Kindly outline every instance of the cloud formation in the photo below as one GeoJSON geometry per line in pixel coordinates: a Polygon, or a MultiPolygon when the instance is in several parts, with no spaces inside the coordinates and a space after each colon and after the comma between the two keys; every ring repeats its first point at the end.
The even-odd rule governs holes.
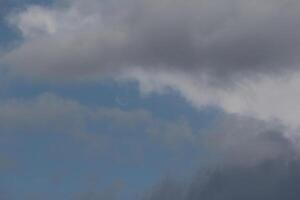
{"type": "Polygon", "coordinates": [[[207,167],[203,167],[199,170],[199,174],[188,180],[182,181],[176,181],[176,178],[161,182],[148,192],[140,199],[149,200],[171,199],[176,200],[230,200],[237,200],[242,199],[251,200],[255,199],[259,200],[288,199],[298,199],[300,194],[297,186],[300,181],[300,172],[299,167],[300,163],[298,150],[296,150],[295,145],[285,136],[283,132],[278,131],[280,128],[272,126],[263,122],[247,118],[237,119],[233,116],[229,116],[219,123],[213,134],[208,134],[210,156],[217,160],[207,167]]]}
{"type": "MultiPolygon", "coordinates": [[[[233,115],[228,115],[205,140],[218,165],[211,173],[193,179],[187,187],[171,182],[160,187],[144,198],[148,200],[171,199],[175,200],[216,199],[250,199],[298,199],[300,195],[296,187],[300,182],[298,138],[300,125],[299,93],[300,75],[299,67],[300,61],[300,3],[296,0],[189,0],[185,1],[171,0],[111,0],[107,1],[87,0],[66,0],[61,5],[58,1],[51,7],[31,5],[20,11],[7,15],[8,22],[15,26],[23,36],[23,42],[0,58],[8,73],[30,79],[44,79],[48,81],[72,81],[108,78],[123,80],[138,81],[141,87],[141,91],[147,93],[164,91],[170,88],[179,92],[193,105],[200,109],[204,106],[216,106],[233,115]]],[[[111,139],[120,146],[124,137],[130,137],[133,143],[142,137],[139,130],[146,130],[147,138],[158,138],[168,144],[197,144],[198,139],[185,121],[171,122],[161,122],[153,118],[151,114],[142,110],[127,112],[119,109],[89,108],[78,103],[47,94],[28,101],[18,100],[3,102],[0,106],[0,127],[3,132],[19,132],[25,130],[42,133],[45,129],[74,133],[90,141],[99,141],[99,136],[90,130],[88,126],[101,123],[107,132],[100,140],[111,139]],[[125,127],[131,134],[119,133],[125,127]],[[110,138],[112,131],[118,137],[110,138]]]]}
{"type": "Polygon", "coordinates": [[[231,166],[250,167],[255,166],[269,160],[277,160],[284,159],[291,160],[297,157],[298,153],[297,143],[295,138],[291,138],[288,133],[289,129],[277,123],[273,123],[262,121],[253,118],[238,116],[240,115],[225,115],[224,117],[217,121],[215,127],[206,134],[203,139],[203,144],[209,149],[207,149],[216,160],[218,165],[225,167],[231,166]]]}
{"type": "Polygon", "coordinates": [[[282,74],[275,77],[274,76],[262,75],[254,79],[246,78],[244,80],[234,81],[232,85],[221,84],[216,84],[208,77],[204,75],[193,74],[173,73],[168,71],[164,71],[157,73],[151,73],[138,70],[132,70],[130,74],[129,79],[136,77],[140,84],[141,91],[147,94],[157,92],[162,93],[169,90],[170,88],[180,93],[189,102],[196,108],[201,109],[206,106],[216,106],[228,113],[248,116],[267,121],[278,121],[296,131],[299,128],[300,122],[298,117],[299,113],[298,104],[300,97],[298,88],[300,73],[296,71],[292,74],[282,74]]]}
{"type": "Polygon", "coordinates": [[[282,159],[284,160],[275,160],[267,161],[259,165],[250,167],[236,167],[219,169],[209,172],[204,176],[202,175],[194,179],[188,186],[171,182],[163,183],[159,189],[155,189],[144,197],[145,200],[160,200],[164,199],[183,200],[194,200],[199,199],[208,200],[212,199],[217,200],[237,200],[242,199],[251,200],[255,199],[259,200],[288,199],[295,200],[299,198],[299,191],[297,186],[300,180],[299,161],[289,161],[282,159]]]}
{"type": "Polygon", "coordinates": [[[5,59],[23,73],[48,76],[52,74],[59,75],[65,74],[77,76],[107,73],[117,71],[122,71],[126,68],[139,67],[151,70],[165,69],[206,73],[224,77],[238,75],[244,76],[253,73],[272,73],[296,67],[299,63],[298,53],[300,48],[299,37],[300,30],[298,25],[300,17],[298,1],[290,0],[284,2],[277,0],[252,1],[218,0],[211,1],[203,0],[199,1],[191,0],[183,2],[174,0],[152,1],[148,0],[138,1],[134,0],[118,1],[89,1],[74,0],[64,7],[45,8],[38,6],[31,6],[22,12],[13,14],[10,19],[20,30],[25,38],[25,42],[18,48],[8,54],[5,59]]]}
{"type": "Polygon", "coordinates": [[[299,80],[300,21],[299,2],[294,0],[281,1],[277,0],[251,1],[224,0],[202,1],[189,0],[184,2],[173,0],[156,1],[158,0],[94,1],[70,0],[47,7],[33,5],[20,12],[12,13],[6,18],[19,29],[24,38],[23,43],[2,57],[1,62],[6,64],[10,73],[24,77],[41,79],[49,81],[100,79],[106,77],[115,79],[138,80],[144,92],[155,91],[163,91],[163,88],[172,88],[178,91],[189,101],[198,108],[209,105],[217,106],[230,113],[244,114],[264,120],[279,119],[289,126],[296,128],[300,125],[297,109],[299,96],[297,88],[299,80]]]}

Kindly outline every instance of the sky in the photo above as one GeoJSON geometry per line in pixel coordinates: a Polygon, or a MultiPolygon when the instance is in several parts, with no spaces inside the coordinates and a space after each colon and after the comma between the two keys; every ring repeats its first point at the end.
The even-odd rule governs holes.
{"type": "Polygon", "coordinates": [[[299,186],[300,182],[300,105],[300,2],[296,0],[152,0],[0,0],[0,199],[5,200],[215,200],[295,200],[300,198],[299,186]]]}

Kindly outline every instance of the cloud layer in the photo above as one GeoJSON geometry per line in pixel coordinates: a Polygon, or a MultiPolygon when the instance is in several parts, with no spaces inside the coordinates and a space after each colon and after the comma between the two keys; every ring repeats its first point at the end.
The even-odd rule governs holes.
{"type": "Polygon", "coordinates": [[[172,182],[163,183],[159,189],[154,189],[152,193],[148,194],[144,199],[149,200],[160,200],[164,199],[183,200],[197,200],[199,199],[208,200],[212,199],[217,200],[238,200],[240,199],[251,200],[255,199],[260,200],[272,200],[289,199],[294,200],[298,199],[300,194],[297,186],[300,180],[299,177],[300,174],[299,169],[299,161],[274,160],[276,161],[267,161],[255,167],[235,168],[220,169],[207,174],[203,182],[203,176],[194,179],[190,185],[186,187],[172,182]]]}
{"type": "Polygon", "coordinates": [[[164,180],[160,183],[144,194],[142,199],[147,200],[174,199],[172,200],[212,200],[235,200],[244,199],[251,200],[256,199],[260,200],[283,199],[298,199],[300,194],[297,186],[300,180],[299,162],[299,152],[294,144],[280,130],[281,128],[253,119],[233,116],[227,116],[217,123],[214,131],[207,135],[208,146],[210,154],[208,155],[217,160],[209,165],[200,169],[198,175],[194,176],[190,179],[183,181],[177,181],[176,178],[164,180]]]}
{"type": "Polygon", "coordinates": [[[96,73],[100,74],[118,71],[122,71],[126,68],[139,67],[151,70],[158,70],[164,68],[171,70],[188,71],[206,73],[225,78],[239,75],[243,76],[254,73],[272,73],[296,67],[299,63],[298,53],[300,48],[299,37],[299,3],[293,0],[283,1],[274,0],[254,1],[219,0],[209,1],[204,0],[198,1],[190,0],[183,2],[174,0],[152,1],[148,0],[138,1],[133,0],[121,1],[85,1],[75,0],[69,2],[69,6],[63,7],[45,8],[37,6],[31,6],[22,12],[14,14],[9,18],[20,30],[26,41],[18,48],[8,54],[6,58],[16,69],[28,74],[51,75],[70,75],[79,76],[96,73]]]}
{"type": "Polygon", "coordinates": [[[175,200],[264,199],[299,199],[298,186],[300,182],[298,139],[300,126],[299,114],[300,46],[300,2],[296,0],[189,0],[185,1],[171,0],[67,0],[62,3],[57,1],[50,7],[30,5],[7,16],[7,21],[18,29],[23,38],[22,42],[15,48],[4,54],[0,59],[4,71],[11,75],[31,80],[48,81],[56,83],[97,80],[107,78],[122,81],[139,81],[141,91],[147,94],[154,92],[164,92],[169,89],[177,91],[189,102],[198,109],[208,106],[218,107],[225,111],[224,118],[217,123],[215,129],[209,132],[207,137],[199,138],[184,120],[173,122],[160,121],[144,110],[126,111],[98,107],[92,108],[49,94],[43,95],[31,100],[14,100],[0,103],[0,129],[2,134],[29,131],[36,133],[48,130],[73,134],[92,143],[123,145],[132,147],[129,151],[140,154],[144,142],[136,145],[136,141],[145,140],[157,141],[168,147],[176,145],[207,145],[207,153],[212,154],[215,162],[211,172],[192,179],[188,184],[183,186],[172,181],[145,195],[145,200],[171,199],[175,200]],[[98,135],[99,125],[108,133],[98,135]],[[139,130],[144,130],[146,134],[141,135],[139,130]],[[129,132],[121,132],[124,128],[129,132]]]}
{"type": "Polygon", "coordinates": [[[198,108],[209,105],[218,106],[230,113],[246,114],[264,120],[279,119],[289,126],[296,127],[300,124],[297,111],[299,95],[297,88],[299,80],[300,21],[299,2],[294,0],[281,1],[277,0],[252,1],[220,0],[209,1],[205,0],[198,1],[190,0],[183,2],[172,0],[154,1],[147,0],[139,1],[133,0],[117,1],[70,0],[62,4],[56,3],[52,7],[30,6],[20,12],[12,13],[7,19],[19,29],[24,38],[23,43],[2,57],[1,61],[6,64],[10,73],[23,77],[42,79],[49,81],[102,79],[103,78],[138,80],[145,92],[154,91],[161,91],[166,87],[172,88],[178,91],[188,100],[198,108]]]}

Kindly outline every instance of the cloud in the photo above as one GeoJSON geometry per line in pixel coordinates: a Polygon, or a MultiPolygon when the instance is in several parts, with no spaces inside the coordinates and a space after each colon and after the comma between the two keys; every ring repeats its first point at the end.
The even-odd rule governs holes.
{"type": "Polygon", "coordinates": [[[131,79],[136,76],[142,92],[148,94],[157,92],[162,93],[171,89],[177,91],[191,103],[196,108],[201,109],[206,106],[215,106],[220,108],[226,112],[232,114],[237,114],[268,121],[278,121],[295,130],[299,129],[300,122],[298,116],[300,113],[298,111],[300,95],[298,89],[300,73],[295,71],[293,74],[283,74],[279,76],[275,76],[261,75],[254,79],[250,78],[246,78],[242,80],[236,81],[229,85],[216,83],[205,75],[192,74],[166,71],[156,72],[146,72],[142,70],[132,70],[127,79],[131,79]]]}
{"type": "Polygon", "coordinates": [[[289,129],[277,123],[273,123],[262,121],[252,118],[244,117],[237,115],[225,115],[217,121],[216,126],[207,134],[202,138],[204,142],[203,143],[212,157],[215,158],[218,164],[224,166],[238,166],[251,167],[270,160],[287,159],[294,159],[298,154],[297,143],[295,138],[291,138],[288,133],[289,129]]]}
{"type": "Polygon", "coordinates": [[[131,0],[106,2],[108,1],[77,1],[69,1],[69,6],[62,7],[56,6],[49,8],[37,6],[30,6],[23,12],[12,14],[13,23],[19,28],[25,38],[24,44],[10,52],[4,59],[17,70],[28,75],[48,76],[60,75],[67,79],[66,73],[76,78],[94,75],[95,72],[100,76],[107,73],[116,73],[132,67],[140,67],[152,70],[164,69],[205,73],[224,78],[239,75],[246,75],[260,73],[271,73],[296,67],[300,63],[298,54],[300,46],[298,22],[300,17],[298,10],[299,5],[298,1],[290,0],[284,2],[276,0],[252,1],[218,0],[210,1],[204,0],[198,1],[190,0],[183,2],[172,0],[155,1],[145,0],[141,1],[131,0]]]}
{"type": "MultiPolygon", "coordinates": [[[[128,154],[142,153],[145,139],[155,144],[152,148],[160,146],[193,145],[199,150],[198,145],[205,145],[207,153],[216,161],[209,172],[204,171],[188,183],[178,183],[171,181],[164,183],[145,195],[146,200],[172,199],[179,200],[212,199],[216,200],[239,199],[273,199],[298,199],[299,195],[297,186],[300,182],[298,137],[300,125],[299,116],[300,45],[300,3],[296,0],[189,0],[185,1],[169,0],[116,0],[108,1],[86,0],[66,0],[63,5],[57,3],[50,7],[31,5],[20,11],[11,13],[6,19],[18,29],[23,37],[23,42],[0,58],[9,73],[28,79],[37,79],[56,82],[100,79],[109,78],[120,80],[138,81],[141,89],[145,94],[173,89],[186,98],[191,104],[200,109],[206,106],[217,106],[227,113],[204,138],[199,138],[184,119],[174,122],[158,120],[146,110],[123,111],[117,108],[89,107],[72,100],[63,98],[50,94],[45,94],[29,100],[23,99],[14,99],[0,103],[0,126],[1,134],[27,131],[36,133],[49,131],[71,133],[97,147],[104,145],[111,147],[116,146],[124,159],[129,160],[128,154]],[[124,146],[131,150],[122,151],[124,146]]],[[[96,193],[92,198],[99,198],[96,193]]]]}
{"type": "Polygon", "coordinates": [[[156,185],[146,193],[141,199],[150,200],[170,199],[177,200],[212,200],[233,200],[244,199],[249,200],[298,199],[300,194],[297,186],[300,181],[300,172],[299,167],[300,163],[299,156],[299,151],[294,148],[296,146],[284,133],[280,128],[254,119],[231,116],[226,116],[223,120],[219,121],[213,133],[206,135],[208,138],[209,157],[216,159],[208,165],[204,165],[200,168],[199,173],[186,180],[180,181],[176,180],[176,176],[160,183],[156,185]]]}
{"type": "Polygon", "coordinates": [[[217,199],[257,199],[297,199],[299,196],[299,192],[295,187],[299,182],[299,161],[293,161],[277,160],[275,161],[270,161],[254,167],[246,168],[235,168],[218,170],[214,173],[212,175],[206,184],[202,189],[197,188],[197,183],[194,185],[195,187],[188,196],[187,199],[217,199]]]}
{"type": "Polygon", "coordinates": [[[94,1],[70,0],[61,4],[57,3],[50,7],[31,5],[19,12],[10,13],[8,20],[19,29],[24,38],[23,43],[0,58],[11,74],[32,79],[52,81],[97,80],[104,78],[123,79],[140,82],[143,92],[162,91],[166,88],[172,88],[179,92],[196,107],[200,109],[204,106],[217,106],[229,113],[241,114],[264,120],[279,120],[293,128],[298,128],[299,122],[297,109],[299,96],[297,88],[299,80],[299,71],[300,29],[298,25],[300,17],[299,2],[294,0],[281,1],[277,0],[249,1],[190,0],[183,2],[172,0],[159,0],[94,1]]]}
{"type": "MultiPolygon", "coordinates": [[[[87,141],[90,147],[94,145],[103,145],[103,139],[109,138],[105,142],[109,141],[109,153],[110,159],[120,156],[127,161],[132,161],[131,156],[136,157],[136,153],[140,153],[144,150],[137,145],[144,145],[143,140],[154,139],[151,147],[155,149],[160,148],[160,145],[175,147],[179,144],[195,145],[195,149],[205,151],[199,157],[207,156],[214,162],[208,163],[210,168],[200,169],[200,176],[196,176],[189,182],[184,182],[169,180],[157,186],[144,195],[145,200],[173,199],[178,200],[211,199],[252,199],[282,199],[286,198],[295,199],[299,195],[294,184],[299,184],[299,151],[296,140],[292,140],[285,132],[290,130],[276,123],[272,123],[236,115],[224,115],[216,121],[213,129],[208,131],[199,138],[184,120],[172,121],[162,121],[157,119],[145,110],[139,110],[123,111],[117,108],[89,107],[73,100],[63,98],[52,94],[47,93],[39,96],[27,99],[12,99],[0,102],[0,125],[1,135],[20,131],[23,133],[33,131],[39,134],[46,134],[50,131],[65,132],[69,134],[74,134],[73,130],[81,130],[75,136],[87,141]],[[117,155],[113,150],[114,145],[122,155],[117,155]],[[103,135],[108,137],[97,137],[103,135]]],[[[118,197],[114,197],[115,190],[102,193],[95,189],[82,194],[78,194],[78,199],[90,198],[95,199],[99,198],[118,199],[118,197]]],[[[185,152],[179,145],[175,156],[177,160],[180,153],[185,152]]],[[[99,153],[98,148],[95,152],[99,153]]]]}
{"type": "Polygon", "coordinates": [[[18,27],[25,38],[29,38],[27,39],[38,37],[39,35],[48,34],[52,34],[56,32],[56,24],[54,19],[52,18],[55,18],[55,12],[52,12],[49,10],[39,6],[33,6],[29,8],[28,9],[26,13],[21,13],[20,16],[14,16],[10,17],[11,23],[18,23],[19,25],[18,27]]]}
{"type": "Polygon", "coordinates": [[[212,172],[208,173],[204,176],[200,176],[194,179],[188,186],[176,185],[174,187],[174,182],[170,184],[166,184],[158,190],[153,190],[152,194],[141,199],[154,200],[167,199],[164,197],[171,197],[175,200],[193,200],[200,199],[207,200],[211,199],[218,200],[236,200],[240,199],[251,200],[255,199],[260,200],[271,200],[288,199],[295,200],[299,198],[299,190],[296,188],[300,181],[299,177],[300,173],[299,168],[299,161],[274,160],[276,161],[268,161],[259,165],[251,167],[236,167],[216,170],[212,172]],[[184,195],[176,195],[180,190],[184,190],[184,195]]]}

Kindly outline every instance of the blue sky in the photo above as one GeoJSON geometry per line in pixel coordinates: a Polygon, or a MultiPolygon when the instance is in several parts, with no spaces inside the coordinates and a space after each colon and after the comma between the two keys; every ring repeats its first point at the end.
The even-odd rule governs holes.
{"type": "MultiPolygon", "coordinates": [[[[24,127],[12,134],[9,127],[7,133],[3,132],[1,138],[1,155],[3,162],[8,163],[3,165],[1,184],[18,199],[31,194],[40,198],[46,195],[48,199],[72,199],[76,192],[88,192],[92,190],[100,191],[108,187],[112,187],[119,182],[124,184],[124,192],[130,200],[137,193],[145,190],[162,179],[173,174],[188,176],[199,167],[201,158],[206,156],[195,146],[189,146],[189,144],[181,144],[177,147],[167,147],[171,144],[162,144],[158,141],[152,141],[144,125],[135,124],[136,128],[127,127],[123,125],[119,127],[110,121],[87,122],[87,129],[97,135],[101,135],[104,131],[112,135],[111,148],[102,153],[100,141],[90,142],[63,133],[64,130],[52,130],[51,126],[47,128],[42,126],[40,130],[33,130],[29,127],[24,127]],[[189,173],[182,173],[188,169],[189,173]]],[[[122,85],[108,81],[98,83],[74,85],[55,86],[51,85],[31,85],[24,83],[11,83],[10,90],[4,90],[1,95],[3,100],[18,99],[29,100],[46,92],[61,98],[75,101],[91,110],[97,107],[103,107],[107,109],[119,109],[125,112],[133,112],[141,109],[151,114],[156,121],[162,125],[176,123],[184,120],[188,127],[196,134],[201,134],[201,130],[206,129],[211,125],[218,114],[217,110],[207,108],[200,112],[196,111],[177,94],[173,91],[169,91],[168,94],[160,95],[141,96],[135,83],[122,85]],[[124,104],[120,104],[116,98],[121,98],[124,104]]],[[[29,112],[27,118],[31,117],[29,112]]]]}
{"type": "MultiPolygon", "coordinates": [[[[103,123],[99,121],[93,122],[89,121],[85,122],[89,132],[94,132],[95,137],[101,137],[104,131],[111,135],[110,148],[102,153],[102,141],[86,141],[74,135],[64,133],[64,129],[60,130],[52,129],[52,124],[35,129],[35,125],[21,125],[20,129],[15,131],[10,128],[4,129],[1,134],[1,179],[0,184],[12,199],[72,199],[89,194],[94,195],[119,192],[123,199],[132,199],[136,196],[141,194],[158,182],[174,174],[184,177],[191,175],[201,164],[201,157],[205,157],[204,153],[195,146],[184,144],[169,146],[174,144],[163,144],[150,136],[142,122],[133,122],[135,127],[119,126],[109,120],[103,123]],[[184,174],[183,171],[190,171],[184,174]]],[[[19,78],[8,79],[3,75],[3,83],[0,94],[2,102],[8,102],[13,100],[31,101],[46,93],[54,96],[59,100],[66,100],[75,102],[79,105],[91,110],[98,108],[115,109],[128,114],[140,110],[149,113],[156,122],[162,126],[175,124],[182,121],[194,134],[204,134],[204,130],[210,127],[214,120],[221,112],[214,108],[208,107],[200,111],[196,110],[174,90],[170,89],[165,94],[141,94],[137,81],[121,82],[110,80],[102,80],[98,81],[60,84],[19,78]]],[[[1,27],[2,32],[0,38],[3,50],[17,41],[22,42],[22,36],[2,18],[1,27]]],[[[37,1],[21,2],[17,1],[4,3],[3,12],[8,13],[13,9],[25,7],[29,4],[45,5],[45,2],[37,1]]],[[[34,113],[31,109],[24,117],[30,119],[34,113]]],[[[145,127],[150,128],[156,124],[150,124],[145,127]]],[[[71,123],[77,123],[71,119],[71,123]]]]}
{"type": "MultiPolygon", "coordinates": [[[[92,142],[82,140],[71,134],[64,134],[65,129],[59,130],[48,126],[42,125],[36,131],[34,125],[21,125],[20,129],[15,132],[10,128],[4,129],[1,135],[1,159],[4,163],[1,169],[1,185],[18,199],[33,195],[34,198],[59,199],[72,199],[76,192],[89,192],[89,190],[104,190],[108,187],[112,187],[119,182],[124,184],[124,192],[130,200],[137,192],[141,192],[170,174],[181,173],[185,169],[192,171],[199,166],[200,158],[202,153],[196,148],[185,144],[178,147],[168,147],[158,141],[151,141],[144,125],[135,124],[136,128],[115,125],[113,121],[109,120],[103,123],[99,121],[93,122],[87,121],[86,129],[100,137],[103,132],[111,133],[113,147],[102,153],[102,142],[98,141],[92,142]],[[136,152],[140,147],[143,152],[136,152]]],[[[188,127],[195,133],[210,126],[218,113],[216,110],[210,108],[204,109],[200,112],[196,111],[182,98],[175,92],[170,90],[167,94],[143,96],[139,93],[136,83],[120,84],[113,81],[103,81],[95,83],[81,84],[71,84],[57,85],[41,83],[30,83],[23,81],[16,80],[9,82],[7,86],[1,89],[1,101],[11,101],[11,99],[22,99],[22,101],[30,101],[45,93],[50,93],[58,98],[73,101],[91,110],[99,107],[107,109],[117,109],[126,113],[142,110],[149,113],[162,126],[184,120],[188,127]]],[[[35,111],[29,111],[25,117],[30,120],[35,111]]],[[[77,123],[71,119],[71,123],[77,123]]]]}
{"type": "Polygon", "coordinates": [[[221,200],[300,199],[295,187],[299,182],[299,134],[300,126],[299,115],[300,53],[299,2],[288,0],[284,3],[276,0],[257,1],[213,0],[186,1],[164,0],[114,0],[110,1],[94,0],[1,0],[0,8],[0,199],[7,200],[29,199],[60,200],[188,200],[209,199],[221,200]],[[283,183],[287,187],[281,190],[283,183]]]}

